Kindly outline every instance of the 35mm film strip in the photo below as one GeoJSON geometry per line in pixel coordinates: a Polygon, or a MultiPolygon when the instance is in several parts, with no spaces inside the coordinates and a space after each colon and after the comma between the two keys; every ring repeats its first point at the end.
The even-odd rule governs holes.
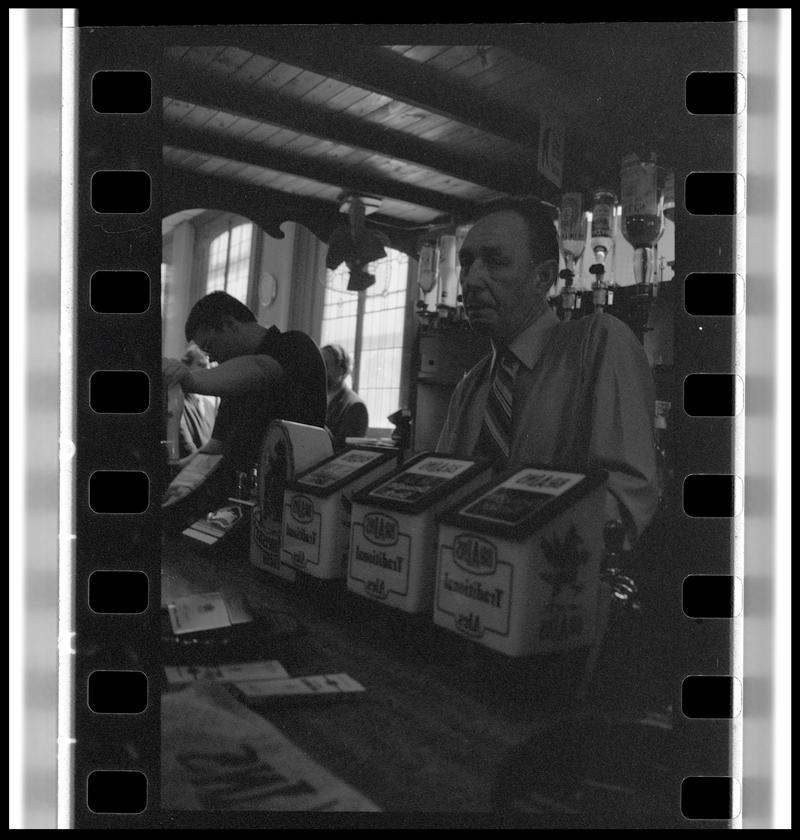
{"type": "MultiPolygon", "coordinates": [[[[225,27],[167,28],[82,26],[77,30],[75,215],[77,235],[74,286],[75,545],[73,579],[76,652],[73,667],[73,748],[71,817],[74,828],[249,827],[278,824],[275,815],[169,812],[160,805],[160,687],[162,679],[160,636],[161,521],[159,500],[164,492],[161,361],[161,227],[164,181],[162,104],[165,50],[170,46],[223,46],[238,34],[225,27]]],[[[738,551],[743,493],[742,435],[743,389],[742,331],[744,280],[742,249],[745,184],[740,147],[745,87],[739,55],[742,31],[735,23],[704,23],[710,49],[675,64],[675,89],[642,93],[653,98],[680,95],[682,109],[669,108],[675,186],[674,377],[676,402],[671,415],[676,516],[668,547],[652,546],[657,562],[670,564],[663,572],[660,607],[677,633],[669,646],[672,673],[683,676],[671,685],[676,739],[685,753],[687,772],[674,793],[676,823],[689,827],[731,827],[739,816],[741,688],[738,634],[742,568],[738,551]]],[[[391,43],[415,43],[412,33],[396,31],[391,43]]],[[[524,816],[555,827],[563,816],[524,816]]],[[[453,826],[473,820],[468,814],[448,815],[453,826]]]]}

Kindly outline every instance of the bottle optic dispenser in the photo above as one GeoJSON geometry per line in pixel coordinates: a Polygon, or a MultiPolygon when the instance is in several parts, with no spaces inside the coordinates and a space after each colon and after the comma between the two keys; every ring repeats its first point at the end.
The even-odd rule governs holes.
{"type": "Polygon", "coordinates": [[[591,233],[590,245],[596,262],[588,270],[596,277],[592,287],[592,301],[596,311],[602,311],[604,307],[613,305],[614,290],[606,281],[605,277],[614,240],[616,216],[615,217],[616,199],[614,193],[607,189],[602,188],[595,191],[593,198],[591,233]]]}

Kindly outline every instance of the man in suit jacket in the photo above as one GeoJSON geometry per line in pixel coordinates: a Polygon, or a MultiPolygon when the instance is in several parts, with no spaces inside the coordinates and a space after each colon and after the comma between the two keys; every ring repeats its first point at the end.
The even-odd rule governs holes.
{"type": "Polygon", "coordinates": [[[463,457],[478,454],[491,458],[499,471],[511,465],[533,463],[580,473],[595,467],[608,471],[606,510],[607,519],[620,519],[632,544],[651,520],[657,504],[656,468],[653,438],[654,387],[646,355],[628,326],[610,314],[598,313],[573,321],[559,321],[547,303],[547,293],[557,277],[558,237],[549,213],[537,202],[508,199],[482,206],[460,250],[460,281],[466,313],[473,331],[490,338],[494,351],[469,371],[455,390],[437,448],[463,457]]]}

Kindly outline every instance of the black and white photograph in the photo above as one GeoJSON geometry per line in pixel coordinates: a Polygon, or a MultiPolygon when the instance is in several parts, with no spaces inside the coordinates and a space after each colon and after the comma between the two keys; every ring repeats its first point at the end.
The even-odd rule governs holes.
{"type": "Polygon", "coordinates": [[[71,579],[74,654],[60,683],[74,699],[59,731],[73,737],[65,798],[72,828],[486,828],[711,829],[743,827],[742,670],[745,157],[748,31],[743,19],[395,24],[104,25],[102,15],[80,14],[74,33],[74,249],[67,321],[72,408],[61,418],[74,442],[71,579]]]}
{"type": "MultiPolygon", "coordinates": [[[[683,381],[693,370],[732,372],[736,318],[718,314],[736,270],[736,214],[716,215],[731,199],[718,184],[689,193],[696,169],[736,173],[736,23],[601,23],[452,27],[241,26],[164,31],[152,66],[89,75],[93,101],[110,96],[91,177],[91,201],[105,233],[134,227],[135,188],[118,181],[116,137],[145,128],[134,114],[115,118],[114,84],[149,86],[147,158],[125,168],[151,172],[149,217],[158,205],[161,231],[160,293],[146,311],[160,310],[161,382],[150,383],[150,420],[162,405],[159,455],[147,515],[160,522],[158,540],[140,539],[160,556],[160,672],[149,675],[149,695],[160,694],[159,802],[164,813],[209,814],[233,826],[250,813],[372,812],[469,824],[473,813],[590,827],[683,827],[686,818],[720,820],[719,793],[687,795],[685,779],[726,783],[734,758],[729,709],[707,711],[708,688],[694,718],[683,713],[686,673],[730,678],[734,652],[730,621],[688,621],[682,606],[687,575],[730,575],[733,559],[732,503],[697,489],[695,517],[684,516],[683,473],[733,473],[733,393],[712,376],[700,390],[700,421],[686,415],[683,381]],[[504,540],[475,528],[450,534],[443,523],[449,509],[511,468],[533,465],[584,477],[584,492],[504,540]],[[339,507],[293,492],[291,483],[337,451],[354,446],[393,451],[393,470],[371,484],[445,488],[413,513],[377,488],[341,489],[339,507]],[[711,312],[702,323],[686,316],[699,271],[718,293],[699,292],[711,312]],[[492,564],[460,560],[469,541],[492,549],[492,564]],[[706,214],[690,238],[680,228],[693,203],[706,214]],[[440,471],[409,465],[423,453],[442,455],[440,471]],[[195,667],[196,681],[169,680],[169,667],[195,667]],[[345,532],[343,550],[328,536],[328,519],[345,532]],[[702,446],[685,445],[689,434],[703,434],[702,446]]],[[[78,39],[84,45],[124,46],[123,36],[101,28],[78,39]]],[[[91,294],[120,287],[117,274],[94,271],[91,294]]]]}

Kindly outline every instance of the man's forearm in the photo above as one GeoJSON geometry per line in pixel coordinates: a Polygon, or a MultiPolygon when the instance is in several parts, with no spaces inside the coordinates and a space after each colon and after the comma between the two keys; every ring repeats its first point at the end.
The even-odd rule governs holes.
{"type": "Polygon", "coordinates": [[[282,368],[274,359],[264,356],[243,356],[227,361],[212,369],[188,370],[181,382],[184,392],[223,397],[230,396],[239,396],[262,388],[282,376],[282,368]]]}

